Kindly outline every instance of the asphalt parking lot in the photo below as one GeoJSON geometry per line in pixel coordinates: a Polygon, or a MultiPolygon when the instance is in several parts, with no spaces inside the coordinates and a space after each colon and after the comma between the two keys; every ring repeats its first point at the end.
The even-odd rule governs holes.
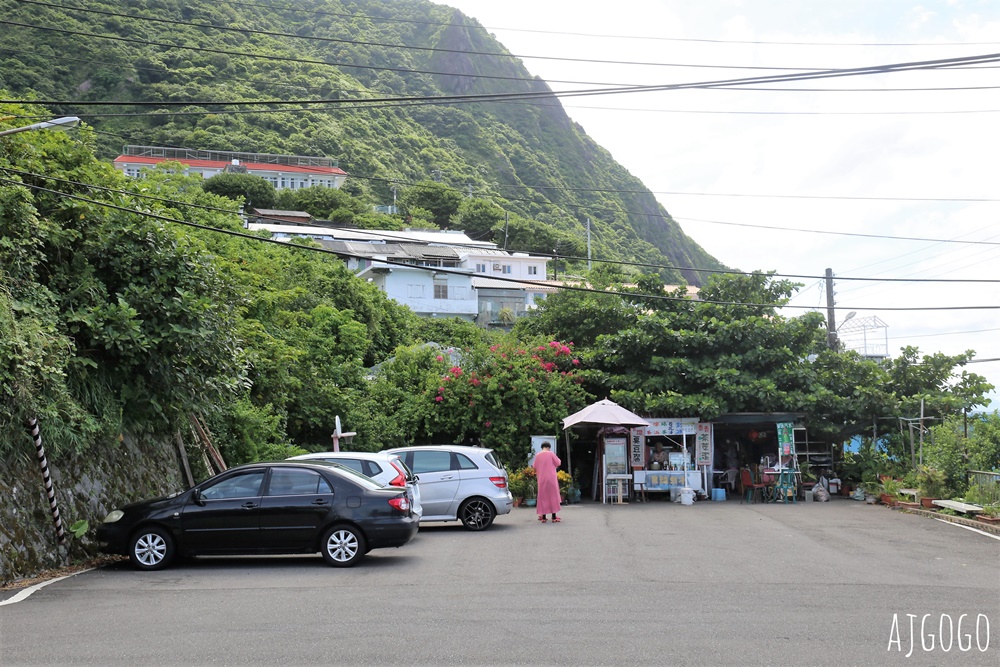
{"type": "Polygon", "coordinates": [[[586,503],[564,508],[562,524],[540,524],[531,509],[516,509],[484,533],[469,533],[456,524],[425,525],[412,543],[398,550],[376,550],[356,568],[337,571],[317,557],[197,559],[160,572],[140,573],[118,563],[52,583],[19,603],[0,606],[0,664],[185,665],[563,664],[786,665],[920,664],[993,665],[1000,663],[1000,540],[931,519],[839,499],[832,502],[782,506],[702,502],[690,507],[664,502],[617,506],[586,503]]]}

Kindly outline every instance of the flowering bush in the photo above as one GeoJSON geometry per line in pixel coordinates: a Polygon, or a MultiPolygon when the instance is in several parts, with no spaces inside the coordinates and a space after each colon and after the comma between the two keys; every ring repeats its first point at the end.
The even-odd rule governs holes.
{"type": "Polygon", "coordinates": [[[561,419],[586,405],[588,397],[581,385],[582,379],[579,375],[579,361],[574,355],[571,344],[554,341],[539,341],[530,345],[521,343],[511,335],[495,344],[466,350],[458,366],[450,359],[435,360],[432,370],[438,373],[427,378],[423,394],[426,398],[421,407],[421,427],[428,438],[457,442],[474,440],[498,450],[501,460],[511,463],[525,462],[530,454],[530,435],[558,432],[561,419]]]}

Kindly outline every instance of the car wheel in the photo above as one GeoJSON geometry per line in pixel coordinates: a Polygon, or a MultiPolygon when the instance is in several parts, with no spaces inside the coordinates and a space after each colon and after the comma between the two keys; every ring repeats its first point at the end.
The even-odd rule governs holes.
{"type": "Polygon", "coordinates": [[[470,498],[463,503],[459,509],[459,518],[467,529],[474,531],[484,530],[492,524],[496,514],[492,504],[487,500],[480,498],[470,498]]]}
{"type": "Polygon", "coordinates": [[[351,567],[361,560],[367,552],[366,542],[364,537],[357,528],[346,525],[339,525],[331,528],[323,536],[321,544],[321,553],[326,562],[335,567],[351,567]]]}
{"type": "Polygon", "coordinates": [[[148,527],[142,529],[134,534],[130,542],[129,553],[130,560],[134,567],[143,570],[157,570],[167,566],[174,558],[175,548],[173,539],[167,531],[158,527],[148,527]]]}

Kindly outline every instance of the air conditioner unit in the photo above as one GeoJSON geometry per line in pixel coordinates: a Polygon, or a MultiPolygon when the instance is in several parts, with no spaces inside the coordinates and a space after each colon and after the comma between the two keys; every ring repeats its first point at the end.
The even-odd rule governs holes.
{"type": "Polygon", "coordinates": [[[501,270],[501,264],[499,263],[494,263],[493,266],[493,270],[497,271],[501,270]]]}

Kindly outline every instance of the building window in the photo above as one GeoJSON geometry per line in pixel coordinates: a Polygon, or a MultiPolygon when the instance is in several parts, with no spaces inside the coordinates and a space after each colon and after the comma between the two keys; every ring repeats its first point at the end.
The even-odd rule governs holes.
{"type": "Polygon", "coordinates": [[[448,287],[447,283],[434,283],[434,299],[448,299],[448,287]]]}
{"type": "Polygon", "coordinates": [[[487,268],[485,263],[477,263],[475,268],[477,273],[486,273],[487,268]]]}
{"type": "Polygon", "coordinates": [[[465,300],[468,298],[467,294],[468,288],[461,286],[452,287],[451,294],[452,298],[459,300],[465,300]]]}
{"type": "Polygon", "coordinates": [[[418,284],[408,284],[408,298],[424,298],[424,285],[418,284]]]}
{"type": "Polygon", "coordinates": [[[505,274],[510,274],[512,273],[512,269],[511,265],[503,265],[502,269],[502,273],[505,274]]]}
{"type": "Polygon", "coordinates": [[[533,265],[529,266],[528,267],[528,275],[537,275],[538,273],[538,267],[533,265]]]}

